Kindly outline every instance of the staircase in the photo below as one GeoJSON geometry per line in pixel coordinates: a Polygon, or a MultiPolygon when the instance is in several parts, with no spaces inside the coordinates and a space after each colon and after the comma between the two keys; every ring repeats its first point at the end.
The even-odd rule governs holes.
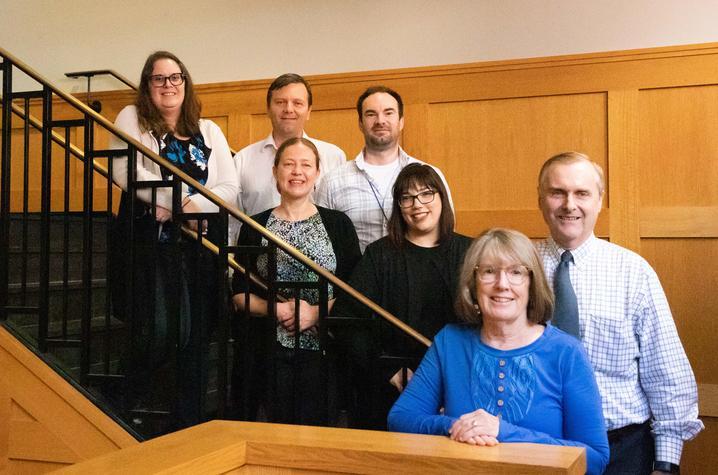
{"type": "MultiPolygon", "coordinates": [[[[188,370],[177,365],[178,358],[167,357],[168,363],[152,382],[152,394],[145,398],[134,398],[130,360],[133,335],[137,335],[131,319],[116,319],[109,283],[118,282],[109,275],[111,252],[109,245],[115,218],[112,211],[117,208],[115,186],[111,179],[113,160],[127,157],[131,171],[138,151],[173,174],[172,182],[139,182],[128,172],[128,196],[133,200],[138,190],[166,186],[178,190],[184,181],[220,208],[218,214],[192,217],[200,219],[213,218],[225,223],[231,216],[258,230],[270,245],[250,250],[203,238],[198,243],[218,255],[221,269],[231,265],[237,273],[243,270],[228,255],[233,252],[238,258],[256,252],[274,253],[278,247],[319,276],[319,283],[295,283],[299,286],[332,285],[357,299],[377,316],[390,322],[424,344],[427,340],[367,298],[247,217],[233,206],[221,200],[152,151],[114,127],[109,120],[54,86],[0,47],[2,81],[2,122],[0,175],[0,323],[4,327],[137,439],[145,439],[176,430],[178,399],[177,387],[188,370]],[[11,76],[19,71],[38,81],[38,91],[13,92],[11,76]],[[97,147],[96,134],[113,134],[128,146],[117,151],[97,147]],[[78,118],[55,119],[53,107],[59,100],[78,118]],[[30,200],[32,184],[29,176],[42,184],[30,200]],[[30,143],[40,135],[40,147],[30,151],[30,143]],[[64,170],[55,163],[62,154],[65,159],[64,170]],[[74,189],[69,185],[71,179],[82,183],[74,189]],[[74,175],[69,177],[69,163],[73,163],[74,175]],[[83,146],[70,144],[71,137],[83,146]],[[41,113],[39,117],[32,116],[29,111],[41,113]]],[[[203,337],[203,386],[198,394],[203,419],[226,418],[239,412],[230,396],[233,353],[249,347],[241,337],[235,342],[230,332],[231,318],[237,335],[246,335],[250,315],[230,317],[226,294],[218,295],[218,327],[203,337]]],[[[133,269],[129,264],[120,278],[132,286],[133,269]]],[[[183,221],[179,198],[175,199],[173,215],[183,221]]],[[[326,332],[321,332],[321,347],[330,348],[326,332]]],[[[256,389],[249,384],[241,393],[245,399],[256,389]]],[[[277,282],[264,282],[271,289],[276,287],[277,282]]],[[[358,325],[374,324],[363,319],[358,325]]],[[[321,318],[328,318],[325,306],[321,318]]]]}

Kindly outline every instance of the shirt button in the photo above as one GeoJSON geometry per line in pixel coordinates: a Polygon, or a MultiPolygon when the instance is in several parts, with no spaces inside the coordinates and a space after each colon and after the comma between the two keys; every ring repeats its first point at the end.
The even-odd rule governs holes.
{"type": "Polygon", "coordinates": [[[506,361],[502,359],[500,360],[499,361],[499,366],[503,367],[504,366],[506,365],[506,361]]]}
{"type": "Polygon", "coordinates": [[[504,390],[504,386],[500,385],[499,387],[498,385],[498,390],[499,392],[503,392],[504,390]]]}
{"type": "Polygon", "coordinates": [[[501,399],[500,398],[497,402],[497,404],[500,408],[501,407],[504,405],[504,401],[501,399]]]}
{"type": "Polygon", "coordinates": [[[498,377],[500,378],[498,379],[503,379],[505,378],[505,374],[503,372],[499,372],[498,377]]]}

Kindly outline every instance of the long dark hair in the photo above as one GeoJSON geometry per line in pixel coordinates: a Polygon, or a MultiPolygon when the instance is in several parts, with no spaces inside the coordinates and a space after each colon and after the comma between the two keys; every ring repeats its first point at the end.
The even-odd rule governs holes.
{"type": "Polygon", "coordinates": [[[162,59],[170,59],[177,63],[185,78],[184,87],[185,93],[179,118],[174,132],[180,135],[189,137],[199,133],[199,123],[201,108],[201,104],[195,93],[191,76],[183,63],[172,53],[165,51],[156,51],[148,57],[142,69],[140,83],[135,103],[137,110],[139,126],[141,130],[160,136],[172,131],[165,122],[159,111],[152,101],[150,91],[150,78],[156,61],[162,59]]]}
{"type": "Polygon", "coordinates": [[[393,196],[392,213],[388,223],[388,236],[391,243],[397,248],[401,248],[406,241],[407,225],[403,218],[399,204],[400,197],[413,185],[419,189],[427,187],[439,194],[442,206],[439,222],[439,243],[443,242],[452,234],[454,227],[454,218],[446,189],[442,179],[430,164],[413,163],[404,167],[397,177],[393,187],[393,196]]]}

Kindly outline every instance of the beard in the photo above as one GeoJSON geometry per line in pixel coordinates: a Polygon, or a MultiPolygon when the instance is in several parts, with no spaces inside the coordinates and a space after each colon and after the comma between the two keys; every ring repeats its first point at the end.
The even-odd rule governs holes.
{"type": "Polygon", "coordinates": [[[387,150],[393,148],[398,143],[397,137],[395,137],[391,134],[380,136],[376,136],[369,133],[365,133],[365,145],[369,148],[373,150],[387,150]]]}

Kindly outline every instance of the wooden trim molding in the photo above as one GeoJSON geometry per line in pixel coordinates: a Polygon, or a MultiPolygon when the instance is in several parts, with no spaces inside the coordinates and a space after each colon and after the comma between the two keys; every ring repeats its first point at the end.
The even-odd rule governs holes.
{"type": "Polygon", "coordinates": [[[640,209],[640,233],[642,238],[718,238],[718,206],[713,207],[645,207],[640,209]]]}

